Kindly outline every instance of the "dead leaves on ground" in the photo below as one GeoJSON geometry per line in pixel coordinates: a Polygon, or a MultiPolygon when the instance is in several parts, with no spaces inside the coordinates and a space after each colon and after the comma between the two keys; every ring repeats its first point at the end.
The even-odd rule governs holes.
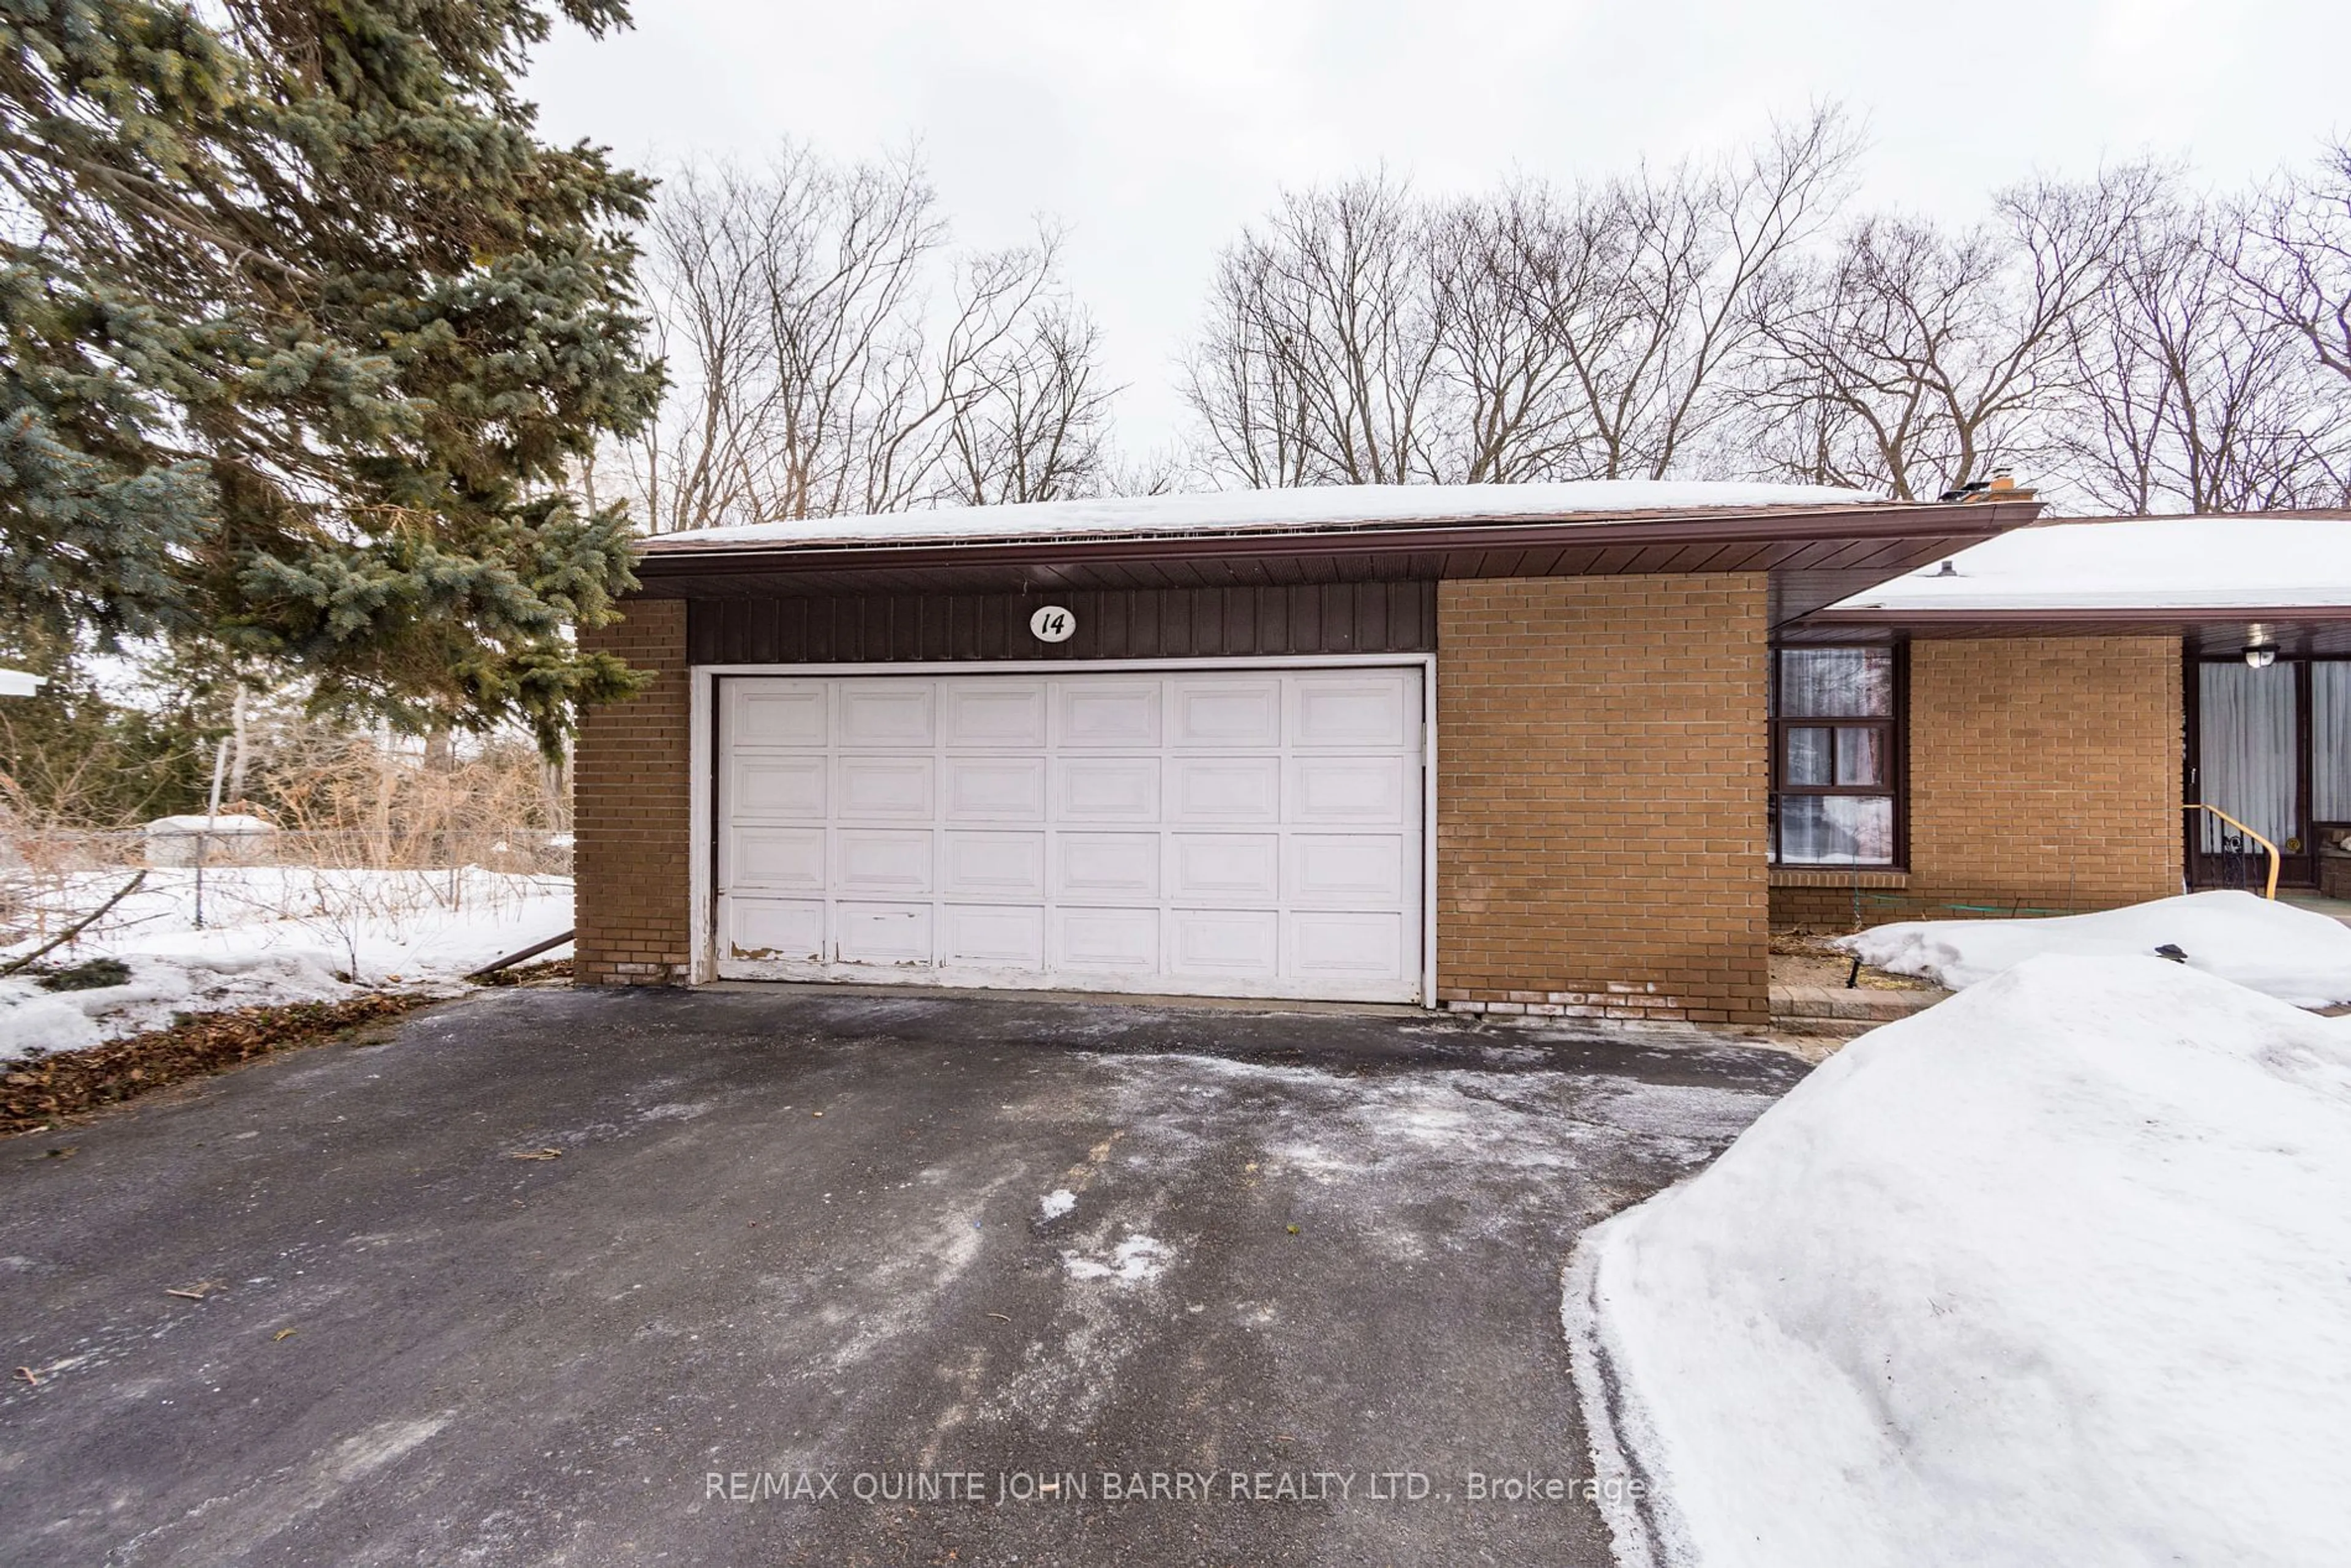
{"type": "Polygon", "coordinates": [[[91,1048],[13,1062],[0,1078],[0,1134],[40,1128],[171,1084],[211,1074],[278,1051],[318,1042],[360,1025],[392,1018],[434,998],[423,996],[372,994],[339,1001],[259,1006],[183,1017],[171,1027],[91,1048]]]}
{"type": "Polygon", "coordinates": [[[511,1153],[507,1156],[511,1159],[528,1161],[551,1161],[561,1157],[563,1151],[558,1147],[548,1146],[528,1150],[511,1153]]]}
{"type": "Polygon", "coordinates": [[[220,1280],[206,1280],[189,1286],[165,1289],[164,1294],[192,1301],[203,1301],[208,1296],[226,1288],[226,1281],[220,1280]]]}

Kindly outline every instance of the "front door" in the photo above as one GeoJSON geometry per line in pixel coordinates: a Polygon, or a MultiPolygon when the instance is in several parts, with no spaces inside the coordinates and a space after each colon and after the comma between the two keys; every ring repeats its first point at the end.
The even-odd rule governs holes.
{"type": "MultiPolygon", "coordinates": [[[[2280,881],[2307,886],[2314,879],[2308,785],[2307,686],[2309,664],[2283,660],[2260,670],[2237,661],[2198,664],[2197,740],[2188,797],[2226,812],[2275,845],[2281,855],[2280,881]]],[[[2197,812],[2189,832],[2194,852],[2193,880],[2199,887],[2244,886],[2259,890],[2267,877],[2267,852],[2210,812],[2197,812]]]]}

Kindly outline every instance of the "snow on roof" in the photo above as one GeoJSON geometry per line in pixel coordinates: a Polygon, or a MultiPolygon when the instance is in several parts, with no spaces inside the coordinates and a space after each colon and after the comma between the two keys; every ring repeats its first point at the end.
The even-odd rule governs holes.
{"type": "Polygon", "coordinates": [[[2240,515],[2120,519],[2029,525],[1972,547],[1951,558],[1952,576],[1938,562],[1847,599],[1830,612],[1913,612],[2351,608],[2351,516],[2240,515]]]}
{"type": "Polygon", "coordinates": [[[652,541],[654,547],[751,544],[810,545],[976,541],[1117,535],[1185,534],[1203,531],[1338,528],[1391,523],[1559,517],[1596,514],[1883,504],[1884,497],[1868,492],[1831,487],[1733,482],[1615,480],[1541,484],[1324,486],[951,507],[870,516],[779,520],[662,534],[652,541]]]}

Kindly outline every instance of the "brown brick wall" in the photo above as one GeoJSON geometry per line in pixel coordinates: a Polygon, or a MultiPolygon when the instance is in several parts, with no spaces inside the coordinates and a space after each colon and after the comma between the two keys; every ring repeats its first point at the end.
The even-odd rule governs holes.
{"type": "Polygon", "coordinates": [[[1761,574],[1448,581],[1439,589],[1438,989],[1447,1005],[1504,1011],[1761,1025],[1768,1012],[1765,759],[1766,583],[1761,574]]]}
{"type": "MultiPolygon", "coordinates": [[[[1952,904],[2041,910],[2095,909],[2176,894],[2181,888],[2182,664],[2177,638],[1921,640],[1909,648],[1909,875],[1901,890],[1863,888],[1864,923],[1916,914],[1949,915],[1952,904]]],[[[1774,923],[1846,927],[1853,923],[1854,896],[1846,888],[1780,888],[1771,893],[1774,923]]]]}
{"type": "Polygon", "coordinates": [[[631,600],[623,621],[581,633],[582,647],[610,652],[655,676],[648,689],[629,700],[590,709],[583,720],[573,758],[577,912],[574,973],[580,983],[603,985],[683,983],[689,974],[690,758],[685,604],[683,601],[631,600]]]}

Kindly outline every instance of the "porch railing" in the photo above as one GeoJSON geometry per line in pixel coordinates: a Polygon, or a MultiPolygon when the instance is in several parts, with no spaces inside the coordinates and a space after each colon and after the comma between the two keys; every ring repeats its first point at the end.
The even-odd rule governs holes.
{"type": "Polygon", "coordinates": [[[2204,803],[2188,803],[2184,810],[2209,812],[2245,839],[2259,845],[2267,854],[2269,867],[2262,897],[2274,901],[2280,875],[2281,863],[2280,853],[2275,844],[2243,822],[2218,808],[2204,803]]]}

